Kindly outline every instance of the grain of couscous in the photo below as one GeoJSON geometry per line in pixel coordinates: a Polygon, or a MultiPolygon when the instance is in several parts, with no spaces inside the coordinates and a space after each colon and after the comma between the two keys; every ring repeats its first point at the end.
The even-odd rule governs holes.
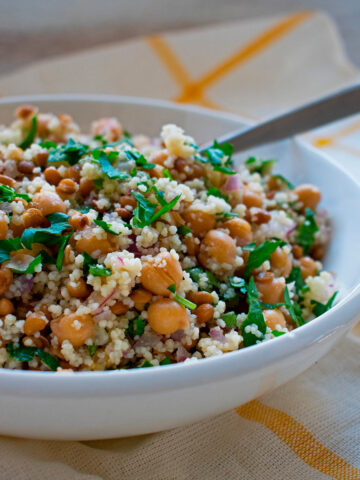
{"type": "Polygon", "coordinates": [[[1,126],[0,132],[0,367],[35,370],[102,370],[147,367],[192,361],[236,350],[272,339],[302,325],[330,308],[336,294],[333,274],[322,270],[321,262],[330,234],[327,211],[317,208],[322,196],[317,186],[306,184],[295,186],[281,175],[272,173],[274,161],[250,158],[234,172],[231,144],[215,145],[200,155],[194,140],[176,125],[164,125],[159,138],[151,139],[142,135],[130,135],[115,118],[103,118],[93,123],[90,134],[83,134],[70,116],[39,113],[35,107],[24,105],[15,110],[16,119],[9,127],[1,126]]]}

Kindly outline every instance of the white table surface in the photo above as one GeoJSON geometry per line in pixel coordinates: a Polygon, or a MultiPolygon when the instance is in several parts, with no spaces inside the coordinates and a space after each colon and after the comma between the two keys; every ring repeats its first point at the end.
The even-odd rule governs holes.
{"type": "Polygon", "coordinates": [[[64,54],[140,35],[147,35],[155,32],[240,19],[291,12],[298,10],[315,9],[322,10],[330,14],[335,21],[343,38],[348,55],[353,63],[360,66],[360,0],[169,0],[0,0],[0,73],[6,73],[34,61],[55,55],[64,54]]]}

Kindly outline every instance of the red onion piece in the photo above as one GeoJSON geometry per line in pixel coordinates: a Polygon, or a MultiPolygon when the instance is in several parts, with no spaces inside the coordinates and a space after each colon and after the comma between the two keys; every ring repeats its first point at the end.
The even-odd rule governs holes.
{"type": "Polygon", "coordinates": [[[181,345],[180,345],[177,350],[175,357],[177,362],[182,362],[184,361],[191,356],[189,352],[181,345]]]}
{"type": "Polygon", "coordinates": [[[297,225],[295,222],[294,223],[286,232],[285,236],[288,238],[289,235],[296,229],[297,225]]]}
{"type": "Polygon", "coordinates": [[[177,330],[177,331],[170,335],[170,338],[175,341],[180,342],[184,335],[184,330],[177,330]]]}
{"type": "Polygon", "coordinates": [[[147,332],[140,336],[140,338],[134,343],[133,348],[140,347],[152,347],[152,348],[156,346],[161,338],[161,335],[154,334],[150,332],[147,332]]]}
{"type": "Polygon", "coordinates": [[[117,258],[122,265],[124,265],[124,263],[123,259],[119,256],[117,258]]]}
{"type": "Polygon", "coordinates": [[[98,310],[101,309],[102,306],[109,301],[116,292],[117,288],[116,286],[113,291],[99,304],[98,310]]]}
{"type": "Polygon", "coordinates": [[[24,294],[30,292],[33,286],[33,277],[34,276],[25,274],[26,275],[20,275],[18,278],[18,280],[21,286],[21,293],[24,294]]]}
{"type": "Polygon", "coordinates": [[[222,342],[220,343],[224,343],[226,342],[226,338],[220,330],[216,329],[212,329],[209,331],[209,335],[212,339],[222,342]]]}
{"type": "Polygon", "coordinates": [[[108,321],[106,320],[111,320],[112,316],[112,312],[109,310],[103,310],[103,309],[97,313],[95,313],[94,318],[96,317],[96,320],[99,321],[103,320],[108,321]]]}
{"type": "Polygon", "coordinates": [[[230,192],[239,190],[242,186],[242,183],[241,178],[239,174],[234,174],[236,175],[228,175],[225,183],[221,189],[225,192],[230,192]]]}

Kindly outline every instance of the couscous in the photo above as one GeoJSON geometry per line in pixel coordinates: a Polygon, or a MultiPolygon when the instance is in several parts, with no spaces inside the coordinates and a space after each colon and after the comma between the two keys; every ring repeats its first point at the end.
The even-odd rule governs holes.
{"type": "Polygon", "coordinates": [[[0,367],[15,369],[84,371],[139,368],[195,361],[268,341],[302,325],[331,308],[336,294],[333,274],[322,270],[321,261],[331,234],[327,211],[318,208],[322,195],[315,185],[305,184],[294,186],[283,175],[273,173],[274,161],[251,158],[234,170],[231,144],[215,144],[201,154],[194,140],[179,127],[171,124],[163,126],[158,139],[129,134],[115,118],[102,118],[91,125],[91,134],[83,134],[70,116],[41,113],[33,106],[24,105],[16,109],[14,123],[0,128],[0,367]]]}

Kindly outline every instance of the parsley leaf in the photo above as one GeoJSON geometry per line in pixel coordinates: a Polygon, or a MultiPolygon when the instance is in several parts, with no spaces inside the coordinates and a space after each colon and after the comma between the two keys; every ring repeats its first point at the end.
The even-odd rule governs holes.
{"type": "Polygon", "coordinates": [[[176,290],[176,285],[175,283],[171,285],[166,288],[170,291],[170,292],[175,294],[176,290]]]}
{"type": "Polygon", "coordinates": [[[186,235],[190,233],[191,233],[191,229],[185,225],[180,225],[182,226],[177,227],[177,233],[180,235],[186,235]]]}
{"type": "Polygon", "coordinates": [[[103,188],[103,184],[105,179],[101,177],[98,178],[93,180],[93,183],[95,187],[97,190],[101,190],[103,188]]]}
{"type": "Polygon", "coordinates": [[[244,345],[245,347],[256,344],[257,340],[262,340],[264,335],[266,332],[266,325],[263,314],[261,308],[261,303],[258,298],[258,293],[253,277],[251,277],[248,286],[247,296],[248,300],[249,306],[248,314],[246,318],[242,323],[241,327],[244,345]],[[246,332],[246,327],[251,325],[256,325],[258,330],[263,336],[259,337],[250,332],[246,332]]]}
{"type": "Polygon", "coordinates": [[[243,278],[234,276],[235,277],[229,277],[229,280],[230,286],[236,289],[240,289],[239,290],[242,294],[246,294],[247,292],[246,282],[243,278]]]}
{"type": "Polygon", "coordinates": [[[138,192],[132,191],[132,194],[137,201],[137,207],[133,211],[133,223],[135,227],[143,228],[144,227],[151,224],[151,219],[156,209],[157,205],[151,202],[145,198],[142,194],[138,192]]]}
{"type": "Polygon", "coordinates": [[[255,173],[256,172],[261,174],[262,175],[269,173],[273,167],[275,163],[275,160],[265,160],[257,159],[254,157],[249,157],[245,162],[245,164],[248,169],[251,173],[255,173]]]}
{"type": "Polygon", "coordinates": [[[0,240],[0,263],[1,263],[10,259],[10,252],[22,249],[23,248],[21,244],[19,236],[15,238],[11,239],[6,239],[0,240]]]}
{"type": "Polygon", "coordinates": [[[212,291],[214,287],[219,289],[220,283],[218,280],[212,272],[203,270],[201,267],[194,267],[186,270],[189,274],[191,278],[194,282],[198,284],[201,283],[202,287],[201,288],[208,291],[212,291]],[[205,279],[206,285],[203,285],[204,281],[205,279]]]}
{"type": "Polygon", "coordinates": [[[111,229],[111,224],[109,224],[102,220],[98,220],[96,219],[95,218],[94,223],[99,226],[105,231],[111,234],[118,236],[122,233],[120,232],[118,233],[116,232],[111,229]]]}
{"type": "Polygon", "coordinates": [[[58,271],[61,271],[63,264],[64,256],[65,252],[65,248],[68,242],[71,237],[73,232],[68,235],[63,237],[62,237],[59,247],[58,254],[56,260],[56,267],[58,271]]]}
{"type": "Polygon", "coordinates": [[[17,198],[22,198],[28,202],[32,201],[31,200],[31,197],[29,195],[25,194],[18,193],[12,188],[6,185],[0,185],[0,203],[5,202],[11,202],[15,200],[17,198]]]}
{"type": "Polygon", "coordinates": [[[138,368],[147,368],[155,366],[150,362],[147,360],[143,361],[145,362],[138,368]]]}
{"type": "Polygon", "coordinates": [[[208,190],[206,194],[208,195],[206,196],[213,196],[221,198],[225,200],[226,201],[228,201],[228,196],[222,193],[220,190],[213,186],[211,186],[208,190]]]}
{"type": "Polygon", "coordinates": [[[170,172],[167,168],[164,168],[162,172],[165,178],[168,178],[171,182],[173,179],[170,172]]]}
{"type": "Polygon", "coordinates": [[[40,254],[32,260],[24,270],[20,270],[12,268],[13,273],[20,274],[33,274],[35,273],[35,269],[38,265],[42,265],[42,255],[40,254]]]}
{"type": "Polygon", "coordinates": [[[20,144],[19,147],[24,150],[30,147],[34,141],[36,137],[37,129],[37,117],[36,115],[32,117],[31,121],[31,125],[26,137],[25,138],[20,144]]]}
{"type": "Polygon", "coordinates": [[[51,222],[51,226],[47,228],[29,228],[24,231],[21,237],[21,242],[24,247],[31,249],[33,243],[58,244],[62,244],[63,240],[59,235],[65,230],[71,227],[67,222],[69,216],[63,213],[54,213],[45,217],[51,222]]]}
{"type": "Polygon", "coordinates": [[[318,225],[316,224],[314,212],[310,209],[306,207],[305,214],[305,219],[303,223],[299,225],[296,229],[297,235],[296,240],[299,245],[303,247],[305,254],[307,254],[312,246],[315,240],[315,234],[319,229],[318,225]]]}
{"type": "Polygon", "coordinates": [[[99,265],[90,265],[89,268],[89,273],[94,276],[97,277],[106,277],[111,275],[112,274],[112,270],[109,268],[107,268],[103,265],[101,264],[97,264],[99,265]]]}
{"type": "Polygon", "coordinates": [[[227,313],[222,316],[222,319],[225,323],[227,328],[237,327],[237,315],[233,312],[230,313],[227,313]]]}
{"type": "Polygon", "coordinates": [[[159,365],[161,365],[162,366],[171,364],[171,361],[169,357],[165,357],[162,361],[160,361],[159,365]]]}
{"type": "Polygon", "coordinates": [[[152,169],[156,167],[156,165],[152,163],[149,163],[145,157],[141,154],[139,152],[135,152],[130,150],[126,150],[124,153],[129,160],[135,160],[137,168],[138,167],[140,167],[144,169],[152,169]]]}
{"type": "Polygon", "coordinates": [[[276,174],[271,176],[271,179],[275,179],[279,181],[283,184],[288,188],[292,190],[296,189],[295,188],[295,186],[282,175],[280,174],[276,174]]]}
{"type": "Polygon", "coordinates": [[[267,240],[257,247],[250,251],[249,259],[248,260],[244,274],[245,277],[248,277],[253,270],[261,266],[265,261],[269,259],[272,253],[280,246],[286,245],[286,242],[279,239],[271,239],[267,240]]]}
{"type": "Polygon", "coordinates": [[[75,141],[71,138],[69,138],[68,143],[62,146],[58,146],[54,149],[50,151],[48,159],[48,163],[57,162],[66,162],[72,166],[78,163],[83,156],[88,153],[88,147],[85,145],[75,141]]]}
{"type": "Polygon", "coordinates": [[[234,212],[218,212],[220,213],[216,213],[216,221],[222,221],[228,218],[237,217],[238,217],[238,214],[234,212]]]}
{"type": "Polygon", "coordinates": [[[89,269],[91,265],[93,265],[97,264],[97,260],[92,257],[86,252],[82,252],[83,260],[83,269],[84,275],[87,275],[89,273],[89,269]]]}
{"type": "Polygon", "coordinates": [[[56,371],[59,366],[59,362],[50,354],[38,348],[34,347],[19,346],[15,346],[13,342],[10,342],[7,346],[7,352],[10,358],[14,358],[21,362],[27,362],[31,361],[36,354],[42,362],[52,370],[56,371]]]}
{"type": "Polygon", "coordinates": [[[129,175],[125,172],[123,172],[113,167],[109,160],[109,159],[105,152],[102,152],[99,161],[102,169],[109,179],[114,179],[123,180],[129,178],[129,175]]]}
{"type": "Polygon", "coordinates": [[[325,305],[315,300],[311,300],[310,304],[314,305],[313,309],[312,310],[313,314],[317,317],[325,313],[330,309],[332,308],[333,304],[333,303],[338,292],[335,292],[325,305]]]}
{"type": "Polygon", "coordinates": [[[301,274],[301,270],[300,267],[293,267],[289,275],[286,280],[286,283],[290,283],[295,282],[295,285],[296,293],[299,294],[304,285],[304,282],[301,274]]]}
{"type": "Polygon", "coordinates": [[[233,145],[229,143],[225,143],[221,145],[215,140],[212,147],[208,148],[204,153],[208,159],[212,166],[231,165],[232,163],[231,157],[234,149],[233,145]],[[224,164],[225,158],[226,160],[224,164]]]}
{"type": "Polygon", "coordinates": [[[125,335],[132,339],[136,336],[139,336],[143,334],[145,329],[146,323],[146,321],[141,317],[139,316],[134,319],[130,320],[127,328],[125,331],[125,335]]]}
{"type": "Polygon", "coordinates": [[[284,299],[285,305],[292,319],[297,327],[301,325],[305,324],[305,322],[302,317],[302,311],[300,307],[297,303],[292,301],[289,294],[288,287],[286,286],[284,293],[284,299]]]}
{"type": "Polygon", "coordinates": [[[150,221],[150,223],[152,223],[166,213],[172,209],[176,204],[181,197],[181,194],[177,196],[165,205],[158,211],[153,215],[150,221]]]}
{"type": "Polygon", "coordinates": [[[278,337],[284,335],[286,332],[275,330],[273,330],[272,333],[274,337],[278,337]]]}
{"type": "Polygon", "coordinates": [[[191,310],[195,310],[197,307],[197,305],[189,300],[177,294],[172,298],[180,304],[191,310]]]}
{"type": "Polygon", "coordinates": [[[99,347],[95,344],[91,344],[93,345],[87,345],[86,348],[90,356],[93,357],[95,355],[98,348],[99,347]]]}

